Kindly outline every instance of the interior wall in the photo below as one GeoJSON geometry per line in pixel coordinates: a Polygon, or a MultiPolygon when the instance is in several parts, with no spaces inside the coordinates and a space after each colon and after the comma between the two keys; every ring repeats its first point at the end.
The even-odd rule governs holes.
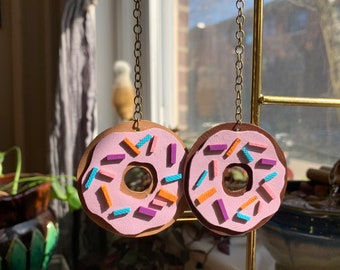
{"type": "Polygon", "coordinates": [[[17,145],[21,147],[23,154],[23,171],[48,173],[48,137],[52,106],[52,100],[56,83],[56,77],[60,29],[60,20],[65,0],[49,1],[40,0],[36,1],[2,0],[1,14],[2,20],[2,25],[0,29],[0,125],[0,150],[4,150],[13,145],[17,145]]]}

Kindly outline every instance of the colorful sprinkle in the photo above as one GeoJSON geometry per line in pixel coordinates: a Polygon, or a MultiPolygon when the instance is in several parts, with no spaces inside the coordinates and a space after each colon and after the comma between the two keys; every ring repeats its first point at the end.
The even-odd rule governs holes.
{"type": "Polygon", "coordinates": [[[243,147],[242,150],[243,154],[244,154],[248,161],[249,162],[251,162],[255,159],[253,157],[246,148],[247,147],[243,147]]]}
{"type": "Polygon", "coordinates": [[[115,216],[123,215],[127,214],[131,211],[130,207],[128,207],[119,209],[113,211],[112,214],[115,216]]]}
{"type": "Polygon", "coordinates": [[[271,180],[277,176],[279,174],[275,171],[271,173],[263,178],[266,182],[271,180]]]}
{"type": "Polygon", "coordinates": [[[142,206],[138,208],[138,212],[145,215],[152,217],[154,217],[156,215],[156,211],[149,208],[143,207],[142,206]]]}
{"type": "Polygon", "coordinates": [[[272,159],[262,158],[260,159],[260,163],[264,165],[268,165],[272,166],[276,165],[276,160],[272,159]]]}
{"type": "Polygon", "coordinates": [[[195,187],[199,187],[200,186],[207,175],[208,174],[208,170],[204,170],[200,176],[198,180],[195,185],[195,187]]]}
{"type": "Polygon", "coordinates": [[[225,206],[222,199],[220,199],[216,200],[217,203],[221,212],[222,216],[224,220],[225,221],[229,219],[229,217],[225,208],[225,206]]]}
{"type": "Polygon", "coordinates": [[[269,185],[268,182],[265,182],[261,185],[262,187],[267,193],[271,198],[272,199],[274,199],[276,197],[275,193],[269,185]]]}
{"type": "Polygon", "coordinates": [[[244,220],[249,221],[251,219],[250,216],[243,214],[239,212],[237,212],[236,216],[241,219],[244,220]]]}
{"type": "Polygon", "coordinates": [[[112,202],[109,195],[108,190],[106,185],[102,185],[101,188],[102,191],[104,195],[104,197],[106,201],[108,206],[110,207],[112,206],[112,202]]]}
{"type": "Polygon", "coordinates": [[[268,145],[266,144],[259,143],[255,142],[248,142],[248,145],[254,147],[265,149],[267,149],[268,145]]]}
{"type": "Polygon", "coordinates": [[[214,159],[211,161],[212,166],[211,164],[212,169],[211,167],[212,171],[212,177],[215,178],[218,174],[218,160],[214,159]]]}
{"type": "Polygon", "coordinates": [[[99,173],[107,177],[114,179],[115,177],[116,176],[114,172],[111,172],[101,168],[99,171],[99,173]]]}
{"type": "Polygon", "coordinates": [[[177,145],[175,143],[171,143],[170,146],[170,162],[172,165],[176,163],[176,153],[177,145]]]}
{"type": "Polygon", "coordinates": [[[166,202],[162,200],[156,199],[157,198],[153,199],[152,204],[160,207],[163,207],[167,205],[167,202],[166,202]]]}
{"type": "Polygon", "coordinates": [[[140,153],[140,150],[127,138],[126,138],[123,140],[126,145],[137,155],[141,154],[140,153]]]}
{"type": "Polygon", "coordinates": [[[225,154],[228,158],[235,150],[238,145],[241,141],[241,139],[240,138],[236,138],[230,147],[225,154]]]}
{"type": "Polygon", "coordinates": [[[158,137],[157,136],[153,136],[153,137],[150,149],[150,153],[154,153],[155,152],[156,144],[157,146],[158,137]]]}
{"type": "Polygon", "coordinates": [[[253,196],[240,206],[241,211],[242,210],[244,209],[257,200],[257,196],[255,195],[253,196]]]}
{"type": "Polygon", "coordinates": [[[210,144],[212,145],[208,145],[209,151],[222,151],[226,149],[227,149],[228,145],[227,147],[227,144],[210,144]]]}
{"type": "Polygon", "coordinates": [[[125,154],[109,154],[111,155],[108,155],[107,154],[106,159],[111,161],[114,160],[120,160],[125,159],[125,154]]]}
{"type": "Polygon", "coordinates": [[[180,180],[182,179],[182,174],[180,173],[178,174],[167,176],[164,178],[165,182],[168,183],[180,180]]]}
{"type": "Polygon", "coordinates": [[[85,184],[85,188],[88,189],[92,183],[96,175],[99,170],[97,167],[93,167],[91,172],[85,184]]]}
{"type": "Polygon", "coordinates": [[[176,202],[178,198],[177,195],[174,194],[161,188],[159,191],[158,196],[163,198],[169,201],[174,203],[175,202],[176,202]]]}
{"type": "Polygon", "coordinates": [[[263,203],[259,200],[256,204],[254,210],[254,215],[257,215],[262,209],[262,207],[263,203]]]}
{"type": "Polygon", "coordinates": [[[214,195],[217,191],[215,187],[212,187],[212,188],[203,193],[197,197],[197,201],[201,204],[202,203],[210,197],[214,195]]]}
{"type": "Polygon", "coordinates": [[[146,136],[139,141],[136,145],[137,148],[140,148],[146,143],[152,139],[152,135],[148,134],[146,136]]]}

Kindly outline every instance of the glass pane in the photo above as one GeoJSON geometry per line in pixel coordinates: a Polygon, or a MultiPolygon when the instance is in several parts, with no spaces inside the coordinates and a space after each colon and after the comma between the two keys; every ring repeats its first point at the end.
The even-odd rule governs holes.
{"type": "MultiPolygon", "coordinates": [[[[235,121],[235,100],[236,96],[234,88],[235,80],[235,66],[236,56],[234,51],[237,43],[235,33],[238,29],[235,20],[237,11],[234,0],[192,0],[188,1],[180,1],[179,14],[179,79],[179,109],[180,113],[179,126],[181,133],[181,137],[188,138],[187,143],[191,143],[204,131],[219,123],[235,121]]],[[[245,7],[244,11],[246,18],[244,26],[245,35],[244,42],[245,47],[244,60],[244,66],[243,115],[243,119],[249,119],[250,111],[250,101],[252,42],[253,1],[245,1],[245,7]]]]}
{"type": "Polygon", "coordinates": [[[338,121],[336,108],[321,108],[299,107],[269,106],[264,106],[261,111],[261,126],[267,130],[276,140],[280,145],[286,156],[288,166],[292,171],[294,179],[299,180],[307,179],[306,174],[307,169],[312,168],[318,169],[322,166],[331,166],[339,159],[340,147],[340,126],[338,121]]]}
{"type": "Polygon", "coordinates": [[[268,95],[312,97],[340,97],[340,79],[337,71],[340,66],[337,59],[340,54],[340,41],[337,33],[332,31],[337,31],[335,26],[340,23],[339,16],[340,1],[281,1],[269,1],[264,7],[263,52],[263,94],[268,95]]]}

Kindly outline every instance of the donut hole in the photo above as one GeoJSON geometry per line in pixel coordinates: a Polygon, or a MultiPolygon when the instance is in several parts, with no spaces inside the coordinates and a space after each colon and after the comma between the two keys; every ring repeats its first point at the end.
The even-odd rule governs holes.
{"type": "Polygon", "coordinates": [[[128,165],[125,170],[123,174],[122,191],[137,198],[145,198],[148,194],[152,193],[155,188],[157,184],[157,174],[154,168],[151,164],[145,163],[139,163],[135,162],[128,165]]]}
{"type": "Polygon", "coordinates": [[[223,180],[222,178],[224,191],[229,195],[234,196],[240,196],[251,189],[252,185],[252,171],[250,167],[248,165],[244,164],[231,164],[227,166],[223,172],[223,180]]]}

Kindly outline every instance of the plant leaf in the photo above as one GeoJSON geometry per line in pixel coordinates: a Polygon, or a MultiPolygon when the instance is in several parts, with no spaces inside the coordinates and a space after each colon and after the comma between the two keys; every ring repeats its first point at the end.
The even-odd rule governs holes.
{"type": "Polygon", "coordinates": [[[66,193],[62,187],[59,181],[53,181],[52,185],[51,194],[52,198],[61,200],[65,201],[67,200],[67,196],[66,193]]]}
{"type": "Polygon", "coordinates": [[[67,199],[69,206],[72,211],[75,210],[77,210],[81,208],[81,204],[77,190],[75,187],[69,184],[66,184],[66,189],[67,199]]]}

